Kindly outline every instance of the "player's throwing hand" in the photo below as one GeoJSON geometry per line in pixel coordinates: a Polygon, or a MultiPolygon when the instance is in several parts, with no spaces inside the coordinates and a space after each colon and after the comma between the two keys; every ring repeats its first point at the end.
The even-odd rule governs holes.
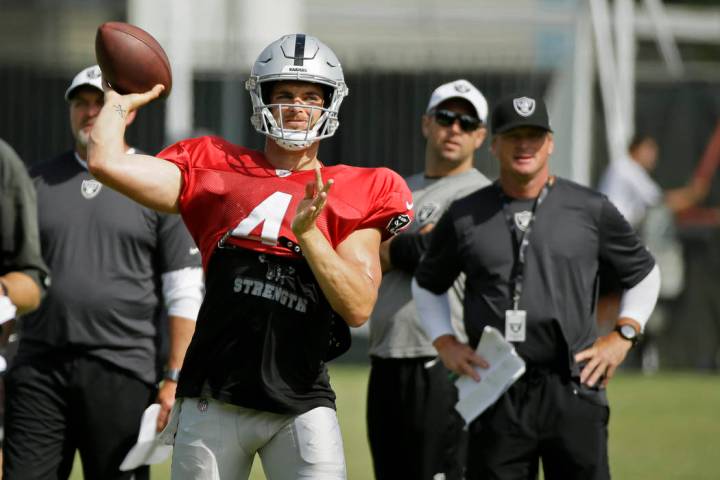
{"type": "Polygon", "coordinates": [[[165,88],[162,84],[155,85],[151,90],[143,93],[134,93],[122,95],[115,91],[105,82],[103,82],[103,87],[105,94],[105,102],[117,107],[116,112],[123,118],[130,112],[138,109],[159,97],[165,88]]]}

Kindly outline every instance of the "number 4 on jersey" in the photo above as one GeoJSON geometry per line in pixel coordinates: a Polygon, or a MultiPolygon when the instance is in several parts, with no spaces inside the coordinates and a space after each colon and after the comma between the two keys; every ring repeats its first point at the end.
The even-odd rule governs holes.
{"type": "Polygon", "coordinates": [[[283,219],[291,202],[292,196],[286,193],[280,192],[275,192],[264,200],[254,208],[250,214],[239,223],[231,233],[234,237],[254,238],[249,235],[262,223],[262,227],[260,238],[263,244],[273,245],[277,244],[283,219]]]}

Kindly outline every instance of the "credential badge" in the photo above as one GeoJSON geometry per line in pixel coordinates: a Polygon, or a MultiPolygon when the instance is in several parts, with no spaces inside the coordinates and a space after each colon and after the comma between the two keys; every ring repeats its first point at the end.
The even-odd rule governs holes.
{"type": "Polygon", "coordinates": [[[520,211],[522,212],[515,213],[514,217],[515,223],[517,227],[520,231],[525,232],[532,218],[532,212],[528,211],[520,211]]]}
{"type": "Polygon", "coordinates": [[[519,98],[513,99],[513,105],[516,112],[520,115],[524,117],[529,117],[534,113],[536,104],[534,99],[527,97],[521,97],[519,98]]]}
{"type": "Polygon", "coordinates": [[[102,184],[96,180],[91,179],[89,180],[83,180],[81,186],[81,193],[85,199],[91,199],[98,195],[102,187],[102,184]]]}

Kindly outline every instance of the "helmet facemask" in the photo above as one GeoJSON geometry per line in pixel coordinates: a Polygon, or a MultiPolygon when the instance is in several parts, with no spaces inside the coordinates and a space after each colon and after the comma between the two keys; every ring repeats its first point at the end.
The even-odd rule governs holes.
{"type": "Polygon", "coordinates": [[[260,133],[272,139],[283,148],[289,150],[304,150],[317,141],[332,136],[339,126],[338,111],[343,99],[348,93],[340,65],[331,49],[315,38],[301,34],[284,36],[270,45],[261,53],[254,65],[250,77],[246,83],[246,88],[249,92],[253,106],[252,125],[260,133]],[[319,84],[327,94],[323,106],[315,106],[299,104],[265,104],[268,92],[262,90],[271,88],[273,81],[297,81],[319,84]],[[284,128],[283,119],[285,110],[291,108],[301,108],[309,111],[310,119],[306,128],[300,130],[284,128]],[[277,120],[272,114],[273,109],[280,109],[277,120]],[[322,111],[316,121],[312,120],[318,110],[322,111]]]}

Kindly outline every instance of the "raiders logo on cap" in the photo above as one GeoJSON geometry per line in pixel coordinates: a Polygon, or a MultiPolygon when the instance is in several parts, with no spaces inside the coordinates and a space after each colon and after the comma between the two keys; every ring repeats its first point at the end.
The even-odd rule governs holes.
{"type": "Polygon", "coordinates": [[[102,75],[100,70],[99,67],[92,67],[85,70],[86,75],[88,79],[96,79],[101,77],[102,75]]]}
{"type": "Polygon", "coordinates": [[[470,92],[471,89],[470,89],[469,85],[461,81],[457,81],[459,82],[455,82],[453,86],[456,91],[463,94],[470,92]]]}
{"type": "Polygon", "coordinates": [[[535,110],[535,100],[531,98],[527,97],[522,97],[513,99],[513,105],[516,112],[523,117],[527,117],[533,114],[535,110]]]}
{"type": "Polygon", "coordinates": [[[491,131],[493,135],[500,134],[519,127],[533,127],[552,132],[546,105],[542,98],[531,94],[516,94],[511,96],[505,97],[499,100],[493,111],[491,119],[491,131]]]}

